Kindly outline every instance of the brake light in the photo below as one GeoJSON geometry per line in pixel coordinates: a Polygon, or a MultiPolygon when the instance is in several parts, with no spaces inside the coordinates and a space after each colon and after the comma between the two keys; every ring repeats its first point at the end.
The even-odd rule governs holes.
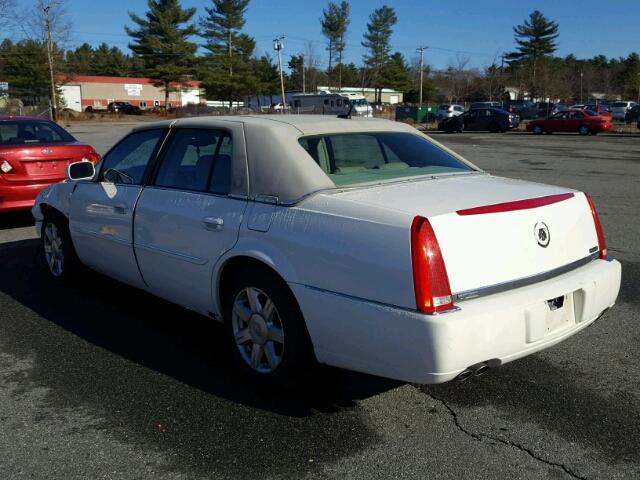
{"type": "Polygon", "coordinates": [[[99,154],[93,150],[91,152],[85,153],[82,160],[85,161],[89,161],[93,163],[97,163],[100,159],[101,158],[99,154]]]}
{"type": "Polygon", "coordinates": [[[590,196],[585,194],[590,207],[597,235],[598,242],[599,258],[602,259],[607,259],[607,250],[606,243],[603,230],[593,201],[590,196]]]}
{"type": "Polygon", "coordinates": [[[411,248],[414,286],[417,309],[421,312],[428,314],[440,313],[454,308],[453,300],[447,272],[437,239],[429,220],[423,217],[415,216],[411,228],[411,248]]]}

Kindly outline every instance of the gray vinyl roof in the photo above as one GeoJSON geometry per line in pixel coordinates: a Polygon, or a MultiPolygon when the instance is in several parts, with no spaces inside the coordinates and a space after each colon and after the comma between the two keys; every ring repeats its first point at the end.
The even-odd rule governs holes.
{"type": "Polygon", "coordinates": [[[238,127],[241,123],[246,147],[246,166],[239,168],[238,164],[245,160],[234,155],[234,163],[231,193],[255,199],[274,196],[280,204],[291,204],[316,191],[335,188],[335,185],[297,141],[303,136],[335,133],[364,132],[404,132],[422,135],[414,128],[403,123],[380,119],[356,117],[345,119],[327,115],[275,115],[221,116],[195,117],[151,123],[139,126],[134,130],[143,130],[157,128],[227,128],[238,127]]]}

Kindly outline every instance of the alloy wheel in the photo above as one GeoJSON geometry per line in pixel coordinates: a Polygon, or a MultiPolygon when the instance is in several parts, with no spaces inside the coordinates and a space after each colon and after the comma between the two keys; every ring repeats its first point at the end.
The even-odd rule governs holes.
{"type": "Polygon", "coordinates": [[[234,300],[232,314],[232,327],[236,345],[245,363],[256,372],[267,374],[275,371],[282,361],[284,350],[284,333],[281,318],[271,298],[260,289],[253,287],[247,287],[239,292],[234,300]]]}
{"type": "Polygon", "coordinates": [[[64,254],[62,237],[58,228],[54,223],[47,223],[45,229],[43,241],[44,241],[44,250],[46,262],[52,274],[56,277],[62,277],[64,265],[64,254]]]}

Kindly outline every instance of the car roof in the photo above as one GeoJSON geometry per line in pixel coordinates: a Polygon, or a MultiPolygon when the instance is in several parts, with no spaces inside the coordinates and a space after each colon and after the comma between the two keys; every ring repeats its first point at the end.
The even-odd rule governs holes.
{"type": "Polygon", "coordinates": [[[337,188],[331,180],[299,143],[300,137],[310,135],[375,132],[401,132],[421,136],[432,142],[429,138],[411,126],[403,123],[380,119],[356,117],[349,119],[343,119],[327,115],[250,115],[195,117],[151,123],[138,126],[134,131],[162,128],[224,128],[226,123],[228,128],[236,130],[241,126],[247,146],[246,152],[250,181],[248,187],[249,198],[274,197],[282,204],[293,204],[310,194],[317,191],[337,188]]]}
{"type": "Polygon", "coordinates": [[[354,117],[346,119],[331,115],[319,115],[270,114],[264,115],[212,116],[186,118],[149,123],[135,128],[135,130],[174,127],[206,128],[218,125],[222,122],[241,123],[248,127],[254,127],[276,131],[287,130],[296,136],[354,132],[378,132],[382,131],[397,132],[415,132],[414,128],[401,122],[375,118],[354,117]]]}

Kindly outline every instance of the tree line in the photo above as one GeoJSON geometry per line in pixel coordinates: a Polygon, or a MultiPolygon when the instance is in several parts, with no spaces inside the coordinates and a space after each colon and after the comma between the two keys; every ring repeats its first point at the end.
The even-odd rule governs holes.
{"type": "MultiPolygon", "coordinates": [[[[124,29],[129,37],[129,54],[105,42],[95,47],[86,43],[72,50],[66,50],[55,44],[52,50],[57,75],[143,76],[156,79],[167,95],[186,79],[201,79],[207,98],[236,102],[255,95],[269,95],[279,90],[280,77],[277,64],[269,54],[257,55],[255,39],[243,30],[250,0],[210,0],[199,17],[195,8],[184,8],[179,0],[147,0],[147,10],[143,15],[129,14],[133,25],[124,29]]],[[[590,59],[578,59],[571,55],[562,58],[555,55],[560,26],[535,10],[523,23],[514,27],[515,51],[495,57],[485,68],[469,68],[470,57],[458,55],[444,70],[434,70],[427,64],[423,66],[422,87],[425,101],[461,102],[478,99],[501,100],[506,87],[511,87],[519,97],[585,100],[592,94],[599,93],[608,98],[640,96],[640,59],[635,52],[624,58],[608,58],[600,54],[590,59]]],[[[320,29],[326,40],[326,68],[321,68],[320,56],[311,49],[289,56],[284,77],[286,90],[313,91],[322,84],[339,90],[342,86],[374,88],[379,103],[383,87],[404,91],[406,103],[418,102],[421,65],[416,58],[409,59],[392,48],[392,35],[398,19],[394,8],[384,5],[370,13],[361,43],[364,52],[361,65],[345,61],[346,41],[351,23],[349,1],[329,2],[319,18],[320,29]]],[[[23,97],[45,97],[50,89],[44,35],[37,35],[15,42],[7,38],[0,43],[0,80],[9,82],[12,95],[23,97]]],[[[48,0],[38,0],[39,7],[44,7],[48,0]]],[[[13,0],[0,0],[8,6],[13,0]]],[[[0,13],[0,24],[7,21],[0,13]]]]}

